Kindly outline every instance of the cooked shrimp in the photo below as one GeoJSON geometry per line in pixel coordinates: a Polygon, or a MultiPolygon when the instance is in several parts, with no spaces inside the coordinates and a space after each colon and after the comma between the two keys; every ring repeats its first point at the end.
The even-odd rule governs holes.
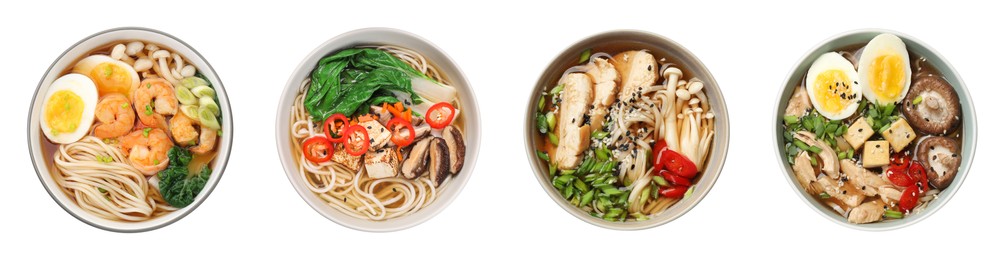
{"type": "Polygon", "coordinates": [[[201,126],[200,127],[200,138],[199,145],[195,147],[190,148],[190,151],[197,154],[205,154],[213,151],[216,141],[217,135],[217,131],[201,126]]]}
{"type": "Polygon", "coordinates": [[[170,119],[169,124],[172,136],[177,144],[183,146],[191,146],[195,145],[195,142],[199,135],[194,126],[199,123],[186,116],[182,113],[178,113],[170,119]]]}
{"type": "Polygon", "coordinates": [[[196,121],[186,116],[182,113],[177,113],[170,121],[171,132],[174,139],[177,144],[183,146],[190,146],[190,151],[197,154],[204,154],[212,151],[215,145],[217,133],[213,130],[202,126],[196,121]],[[199,142],[197,146],[195,138],[199,137],[199,142]],[[199,130],[197,133],[195,126],[199,126],[199,130]]]}
{"type": "Polygon", "coordinates": [[[169,160],[167,154],[169,150],[173,145],[169,137],[163,130],[156,128],[146,128],[137,130],[119,138],[119,142],[124,154],[126,154],[131,164],[141,172],[148,176],[153,175],[166,168],[169,160]]]}
{"type": "Polygon", "coordinates": [[[159,79],[149,79],[142,81],[133,94],[134,106],[141,122],[145,125],[153,126],[167,131],[167,123],[164,115],[174,115],[178,107],[178,101],[175,95],[174,89],[170,82],[166,80],[158,78],[159,79]]]}
{"type": "Polygon", "coordinates": [[[134,124],[136,115],[130,104],[129,99],[123,94],[116,93],[107,95],[101,99],[96,106],[95,117],[99,122],[94,129],[94,136],[101,138],[115,138],[127,134],[132,128],[134,124]]]}

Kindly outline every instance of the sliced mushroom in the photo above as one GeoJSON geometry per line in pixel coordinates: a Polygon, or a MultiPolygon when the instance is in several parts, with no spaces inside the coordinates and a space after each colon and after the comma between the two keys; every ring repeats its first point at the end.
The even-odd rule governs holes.
{"type": "Polygon", "coordinates": [[[901,109],[904,115],[912,127],[924,133],[936,135],[944,135],[952,132],[957,128],[961,121],[961,113],[959,97],[950,84],[940,77],[932,76],[923,76],[914,80],[912,85],[903,103],[901,109]]]}
{"type": "Polygon", "coordinates": [[[414,126],[415,133],[415,137],[413,137],[417,140],[425,137],[430,134],[431,130],[431,127],[427,124],[420,124],[416,126],[414,126]]]}
{"type": "Polygon", "coordinates": [[[917,155],[922,164],[925,168],[931,185],[940,189],[945,189],[953,180],[961,163],[960,146],[958,141],[952,138],[937,136],[924,138],[917,146],[917,155]]]}
{"type": "Polygon", "coordinates": [[[452,125],[445,128],[444,129],[442,134],[448,148],[449,156],[449,169],[450,173],[455,174],[459,173],[463,166],[465,155],[465,151],[466,149],[461,131],[455,126],[452,125]]]}
{"type": "Polygon", "coordinates": [[[449,175],[450,161],[448,148],[445,140],[434,136],[429,144],[429,170],[430,178],[434,183],[436,187],[439,187],[449,175]]]}
{"type": "Polygon", "coordinates": [[[427,168],[429,150],[429,147],[432,137],[420,140],[416,142],[408,148],[407,156],[403,160],[402,166],[400,168],[402,176],[409,179],[414,179],[419,177],[425,173],[427,168]]]}

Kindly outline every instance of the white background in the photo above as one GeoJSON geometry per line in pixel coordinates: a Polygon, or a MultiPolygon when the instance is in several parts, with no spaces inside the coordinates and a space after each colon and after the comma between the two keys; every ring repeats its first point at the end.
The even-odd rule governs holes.
{"type": "Polygon", "coordinates": [[[463,5],[420,1],[397,3],[367,0],[314,3],[275,0],[260,4],[171,1],[104,1],[57,3],[34,1],[4,1],[0,10],[0,76],[3,146],[0,202],[0,259],[72,257],[93,258],[205,258],[210,256],[295,259],[309,257],[332,259],[409,257],[504,258],[539,254],[566,259],[578,256],[643,259],[697,259],[701,257],[870,258],[892,259],[961,256],[1000,257],[1003,227],[1001,151],[1002,137],[996,135],[1001,127],[1002,79],[1002,6],[969,6],[960,1],[886,3],[882,1],[833,1],[818,4],[800,0],[794,3],[678,1],[631,3],[623,0],[592,3],[577,0],[568,3],[492,1],[469,1],[463,5]],[[236,141],[228,168],[213,194],[191,215],[165,228],[140,234],[120,234],[93,228],[65,213],[43,189],[30,163],[24,126],[32,93],[51,62],[70,45],[95,32],[121,26],[151,27],[175,35],[193,46],[214,66],[232,99],[236,141]],[[479,98],[483,128],[482,149],[471,180],[457,199],[438,216],[412,229],[390,233],[365,233],[342,227],[318,215],[295,193],[278,161],[274,138],[277,98],[294,67],[319,44],[345,31],[372,26],[393,27],[416,33],[443,48],[467,75],[479,98]],[[857,231],[831,223],[802,202],[787,184],[774,157],[769,125],[779,86],[799,57],[820,41],[847,30],[876,27],[896,30],[923,40],[947,58],[966,82],[979,112],[980,142],[970,175],[952,201],[927,220],[899,230],[879,233],[857,231]],[[719,82],[730,109],[732,137],[727,163],[715,188],[696,208],[677,220],[649,230],[628,232],[606,230],[587,224],[566,213],[548,197],[531,174],[522,143],[523,108],[541,70],[566,46],[598,32],[621,28],[653,31],[681,43],[701,58],[719,82]]]}

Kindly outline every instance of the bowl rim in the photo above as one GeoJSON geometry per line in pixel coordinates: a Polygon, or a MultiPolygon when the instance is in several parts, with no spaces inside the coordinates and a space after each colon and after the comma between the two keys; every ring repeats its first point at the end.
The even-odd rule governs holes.
{"type": "MultiPolygon", "coordinates": [[[[221,103],[225,102],[229,108],[230,101],[219,75],[205,57],[193,47],[186,42],[175,36],[159,30],[144,27],[128,26],[126,27],[117,27],[104,30],[91,34],[77,41],[57,56],[43,74],[33,94],[27,118],[27,137],[30,159],[41,184],[52,199],[65,211],[76,219],[93,227],[107,231],[123,233],[139,233],[159,229],[172,224],[184,218],[201,205],[211,194],[222,178],[230,157],[230,153],[233,143],[228,141],[226,157],[214,159],[220,168],[216,181],[211,181],[202,189],[205,194],[201,198],[197,198],[193,203],[183,208],[179,209],[180,213],[161,223],[154,225],[131,228],[118,228],[99,224],[77,214],[66,205],[67,202],[62,201],[47,184],[44,176],[34,155],[35,151],[32,144],[42,139],[33,140],[32,135],[33,129],[32,119],[34,114],[32,110],[35,106],[35,100],[50,73],[60,71],[52,71],[62,58],[85,42],[99,36],[122,31],[138,31],[160,35],[176,41],[185,48],[192,51],[198,59],[207,64],[205,70],[209,70],[218,82],[218,86],[214,86],[218,92],[223,92],[221,103]]],[[[228,122],[230,126],[223,138],[233,140],[233,119],[232,110],[228,109],[222,118],[228,122]]],[[[127,222],[130,223],[142,223],[151,222],[152,218],[138,222],[127,222]]],[[[45,174],[51,174],[47,168],[45,174]]],[[[157,218],[165,218],[168,216],[161,216],[157,218]]],[[[81,213],[90,214],[85,212],[81,213]]]]}
{"type": "Polygon", "coordinates": [[[531,167],[531,173],[548,197],[561,208],[571,215],[594,226],[614,230],[628,231],[649,229],[664,225],[686,215],[691,210],[699,204],[710,193],[725,167],[725,162],[728,157],[729,139],[729,124],[728,109],[725,95],[711,72],[698,56],[682,45],[662,35],[649,31],[634,29],[614,29],[590,35],[573,42],[559,51],[541,71],[531,90],[530,97],[527,102],[527,112],[523,127],[525,147],[525,155],[531,167]],[[625,225],[620,222],[609,222],[602,219],[590,216],[580,209],[571,206],[569,202],[563,198],[558,197],[549,180],[541,173],[547,169],[541,169],[537,158],[531,129],[535,127],[530,115],[536,112],[536,99],[539,92],[538,85],[549,70],[567,52],[572,48],[584,42],[620,34],[648,37],[656,40],[664,47],[680,53],[684,57],[692,58],[696,63],[697,68],[688,69],[707,72],[709,78],[701,80],[706,83],[706,87],[713,87],[722,99],[720,103],[724,109],[716,114],[717,122],[721,122],[724,127],[716,130],[716,136],[713,141],[712,148],[718,143],[722,144],[722,159],[716,162],[710,160],[705,169],[714,166],[717,170],[712,174],[703,176],[702,180],[709,179],[708,186],[700,191],[696,190],[691,197],[691,203],[684,206],[678,214],[661,219],[651,219],[636,223],[641,224],[625,225]]]}
{"type": "Polygon", "coordinates": [[[968,174],[975,155],[978,138],[976,112],[972,98],[961,75],[942,54],[924,42],[910,35],[898,31],[879,28],[862,28],[842,32],[829,37],[810,48],[797,60],[783,79],[777,95],[776,101],[771,112],[772,120],[768,120],[772,130],[773,142],[779,142],[781,128],[777,118],[783,102],[788,102],[782,98],[790,91],[788,83],[793,76],[804,74],[799,70],[801,63],[811,58],[813,54],[827,45],[846,37],[861,34],[877,34],[888,33],[909,41],[915,44],[922,49],[930,52],[934,55],[928,60],[937,60],[944,64],[948,71],[940,71],[945,75],[953,75],[959,82],[959,86],[953,86],[962,100],[968,100],[967,104],[961,104],[973,112],[973,116],[965,117],[972,123],[971,132],[964,133],[973,138],[973,144],[963,149],[971,154],[961,165],[953,182],[953,187],[939,194],[939,200],[943,202],[931,205],[919,214],[908,219],[860,224],[854,224],[839,220],[833,216],[834,212],[826,212],[817,207],[820,203],[807,198],[806,192],[799,187],[790,171],[788,163],[779,156],[781,152],[776,144],[771,145],[775,151],[772,155],[781,169],[781,173],[797,197],[822,217],[838,225],[861,231],[886,231],[900,229],[922,221],[932,215],[948,203],[962,185],[968,174]],[[884,224],[880,226],[876,224],[884,224]]]}
{"type": "MultiPolygon", "coordinates": [[[[275,132],[276,136],[277,152],[286,175],[291,185],[304,202],[321,216],[344,227],[359,231],[370,232],[393,232],[408,229],[424,223],[436,216],[451,205],[454,200],[462,193],[472,175],[474,174],[480,148],[481,128],[481,121],[476,94],[466,75],[456,61],[446,52],[431,41],[411,32],[391,27],[366,27],[345,32],[328,39],[306,54],[294,69],[281,94],[277,110],[275,132]],[[313,71],[317,64],[310,59],[317,54],[329,55],[339,50],[351,47],[345,43],[339,43],[346,38],[371,33],[390,35],[397,37],[410,38],[427,45],[436,52],[443,55],[444,62],[456,68],[458,75],[448,75],[455,85],[463,85],[466,92],[471,95],[471,101],[465,104],[465,115],[474,114],[464,118],[469,127],[464,134],[468,142],[465,158],[470,158],[470,163],[466,162],[461,172],[451,178],[449,186],[457,190],[452,196],[440,196],[434,203],[442,203],[437,206],[430,205],[410,215],[425,214],[411,222],[402,222],[403,218],[397,218],[378,221],[366,220],[381,223],[374,227],[359,226],[350,223],[349,216],[336,210],[332,215],[326,212],[323,207],[333,208],[323,204],[315,205],[308,197],[318,197],[315,193],[297,184],[296,180],[298,173],[294,165],[288,165],[289,158],[283,153],[290,150],[289,143],[289,132],[281,129],[289,122],[280,122],[283,116],[289,114],[289,107],[284,106],[282,101],[284,96],[294,88],[298,88],[304,78],[296,77],[299,71],[305,69],[313,71]],[[325,50],[333,47],[338,47],[331,50],[325,50]],[[475,149],[471,149],[473,144],[475,149]]],[[[382,41],[386,39],[368,39],[369,42],[382,41]]]]}

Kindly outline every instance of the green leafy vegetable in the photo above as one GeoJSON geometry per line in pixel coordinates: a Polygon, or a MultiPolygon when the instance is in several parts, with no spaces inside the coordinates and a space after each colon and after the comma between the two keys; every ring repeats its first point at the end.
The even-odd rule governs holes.
{"type": "Polygon", "coordinates": [[[209,168],[204,166],[197,174],[189,174],[188,166],[192,159],[191,154],[183,148],[176,146],[169,149],[168,156],[170,161],[168,168],[158,173],[159,183],[159,189],[165,201],[172,206],[180,208],[187,206],[193,202],[195,198],[204,187],[208,181],[211,171],[209,168]]]}
{"type": "Polygon", "coordinates": [[[410,95],[412,105],[422,103],[421,98],[413,91],[411,79],[415,77],[431,80],[427,77],[404,62],[388,53],[377,49],[354,48],[340,51],[333,55],[323,58],[311,75],[311,83],[307,90],[304,103],[305,108],[310,115],[316,119],[324,119],[334,113],[355,116],[365,113],[368,105],[378,104],[392,100],[398,101],[391,91],[398,91],[410,95]]]}

